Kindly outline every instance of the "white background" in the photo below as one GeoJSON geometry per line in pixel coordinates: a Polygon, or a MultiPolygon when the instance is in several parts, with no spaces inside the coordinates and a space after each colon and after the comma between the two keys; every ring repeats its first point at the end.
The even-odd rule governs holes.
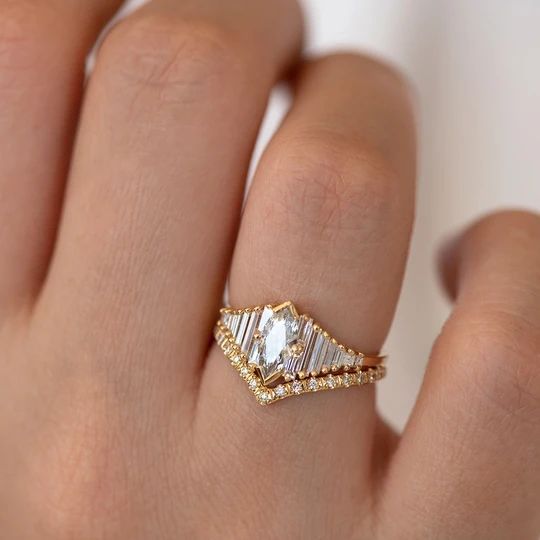
{"type": "MultiPolygon", "coordinates": [[[[441,240],[484,212],[504,206],[519,206],[540,210],[540,0],[437,0],[303,0],[308,24],[308,50],[317,53],[343,48],[368,51],[394,62],[407,74],[416,88],[420,141],[420,162],[417,217],[414,239],[404,289],[387,348],[391,356],[389,376],[380,386],[380,402],[383,413],[397,426],[403,425],[414,402],[432,343],[450,309],[440,291],[434,269],[434,255],[441,240]]],[[[262,133],[260,148],[278,121],[284,105],[279,98],[274,99],[262,133]]]]}

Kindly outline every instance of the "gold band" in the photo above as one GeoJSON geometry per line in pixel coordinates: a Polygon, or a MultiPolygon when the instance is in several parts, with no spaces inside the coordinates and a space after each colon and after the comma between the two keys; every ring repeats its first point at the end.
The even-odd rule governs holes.
{"type": "Polygon", "coordinates": [[[223,308],[215,330],[216,340],[226,355],[262,404],[266,404],[291,395],[358,385],[374,382],[385,376],[386,369],[383,363],[385,357],[377,354],[365,354],[346,347],[338,342],[307,315],[299,315],[291,301],[278,304],[239,309],[223,308]]]}

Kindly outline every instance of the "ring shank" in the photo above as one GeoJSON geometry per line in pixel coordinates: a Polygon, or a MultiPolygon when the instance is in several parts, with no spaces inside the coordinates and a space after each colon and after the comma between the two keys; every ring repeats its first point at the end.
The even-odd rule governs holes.
{"type": "Polygon", "coordinates": [[[364,354],[362,365],[364,367],[375,367],[383,364],[386,358],[386,356],[382,355],[375,355],[369,354],[371,355],[364,354]]]}

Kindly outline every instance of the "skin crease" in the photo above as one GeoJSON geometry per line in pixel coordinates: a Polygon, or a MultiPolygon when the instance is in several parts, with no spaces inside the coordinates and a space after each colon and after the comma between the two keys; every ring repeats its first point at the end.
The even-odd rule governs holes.
{"type": "Polygon", "coordinates": [[[89,82],[83,86],[84,56],[120,3],[109,0],[1,1],[0,6],[0,220],[0,537],[8,539],[282,539],[537,539],[540,525],[540,216],[522,211],[503,211],[480,219],[459,236],[441,259],[442,276],[455,306],[435,345],[418,401],[403,435],[395,433],[376,415],[374,387],[307,395],[260,408],[210,339],[228,274],[231,304],[244,306],[290,299],[342,341],[368,353],[382,348],[399,295],[414,215],[415,133],[407,86],[392,68],[353,52],[306,60],[301,56],[302,16],[293,0],[154,0],[116,25],[104,38],[89,82]],[[281,76],[290,73],[293,107],[261,158],[244,211],[240,215],[245,176],[269,92],[281,76]]]}

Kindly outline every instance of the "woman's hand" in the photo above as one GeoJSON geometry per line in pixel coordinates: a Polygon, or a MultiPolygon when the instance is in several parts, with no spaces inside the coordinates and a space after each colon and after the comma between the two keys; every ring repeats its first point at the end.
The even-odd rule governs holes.
{"type": "Polygon", "coordinates": [[[299,58],[302,28],[300,12],[292,0],[155,0],[117,25],[104,39],[82,104],[84,58],[100,30],[118,6],[119,0],[2,0],[0,7],[0,536],[5,540],[186,539],[534,539],[540,522],[540,218],[523,213],[498,214],[476,223],[448,250],[443,265],[447,286],[456,300],[456,308],[436,345],[419,400],[401,439],[376,416],[372,387],[320,393],[260,407],[210,338],[229,270],[231,304],[241,306],[290,299],[315,316],[341,340],[361,350],[376,351],[383,345],[399,294],[413,216],[414,186],[414,129],[406,86],[391,69],[364,57],[346,53],[307,61],[299,58]],[[240,212],[247,168],[270,89],[289,68],[294,68],[294,103],[260,162],[242,219],[240,212]]]}

